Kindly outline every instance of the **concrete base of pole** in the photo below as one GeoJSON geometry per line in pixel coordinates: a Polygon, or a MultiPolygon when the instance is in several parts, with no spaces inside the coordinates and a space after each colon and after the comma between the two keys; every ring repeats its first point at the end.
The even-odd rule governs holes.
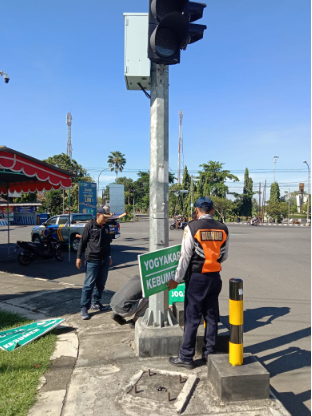
{"type": "MultiPolygon", "coordinates": [[[[228,355],[229,349],[229,330],[219,321],[218,328],[218,334],[217,338],[216,349],[217,353],[227,353],[228,355]]],[[[173,314],[177,320],[180,326],[184,326],[184,302],[175,302],[172,304],[173,310],[173,314]]],[[[199,326],[197,334],[196,352],[201,355],[202,349],[204,345],[204,335],[205,329],[203,325],[204,321],[203,318],[200,326],[199,326]]]]}
{"type": "Polygon", "coordinates": [[[180,346],[181,346],[183,337],[183,332],[180,326],[178,325],[163,327],[158,327],[148,326],[143,318],[139,318],[135,326],[135,340],[137,351],[137,355],[140,357],[149,357],[178,355],[180,346]]]}
{"type": "Polygon", "coordinates": [[[244,354],[244,360],[243,365],[233,367],[229,362],[229,356],[224,354],[221,355],[218,354],[209,356],[208,361],[208,378],[220,399],[227,402],[237,401],[256,400],[269,399],[270,391],[270,374],[255,357],[250,354],[244,354]]]}
{"type": "MultiPolygon", "coordinates": [[[[218,332],[216,344],[216,352],[219,353],[223,353],[228,354],[229,350],[229,337],[230,339],[229,330],[220,322],[219,321],[218,328],[218,332]]],[[[196,350],[197,353],[200,354],[202,353],[202,349],[204,345],[204,334],[205,330],[204,325],[200,325],[198,329],[197,335],[196,350]]]]}

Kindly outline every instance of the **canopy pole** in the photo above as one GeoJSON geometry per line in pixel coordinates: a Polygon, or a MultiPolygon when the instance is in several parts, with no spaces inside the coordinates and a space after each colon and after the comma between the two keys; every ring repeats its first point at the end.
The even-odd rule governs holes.
{"type": "Polygon", "coordinates": [[[8,257],[10,257],[10,228],[9,223],[10,225],[9,216],[9,184],[7,184],[7,212],[8,228],[8,257]]]}
{"type": "Polygon", "coordinates": [[[68,204],[69,212],[69,221],[68,238],[68,261],[70,264],[70,255],[71,245],[70,247],[71,242],[70,239],[71,241],[70,234],[70,187],[69,190],[68,204]]]}

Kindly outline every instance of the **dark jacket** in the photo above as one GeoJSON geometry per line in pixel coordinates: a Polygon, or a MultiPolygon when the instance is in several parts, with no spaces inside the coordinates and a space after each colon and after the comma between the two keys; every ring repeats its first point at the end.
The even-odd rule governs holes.
{"type": "Polygon", "coordinates": [[[102,260],[110,256],[110,247],[111,239],[109,226],[106,224],[102,227],[94,220],[89,221],[84,228],[84,229],[77,253],[77,259],[81,259],[81,255],[84,250],[85,254],[85,261],[97,261],[102,260]]]}
{"type": "Polygon", "coordinates": [[[113,310],[117,313],[122,313],[129,312],[132,308],[135,303],[143,297],[142,292],[140,276],[139,275],[135,275],[125,283],[114,295],[111,300],[111,306],[113,310]]]}

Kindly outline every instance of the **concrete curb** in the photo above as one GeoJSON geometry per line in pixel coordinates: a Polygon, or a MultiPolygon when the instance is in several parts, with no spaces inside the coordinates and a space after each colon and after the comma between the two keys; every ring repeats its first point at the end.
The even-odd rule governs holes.
{"type": "MultiPolygon", "coordinates": [[[[52,416],[60,416],[66,398],[67,388],[65,389],[46,391],[42,391],[47,382],[46,376],[42,376],[39,381],[38,388],[38,395],[36,399],[36,402],[29,412],[27,416],[41,416],[45,414],[52,416]]],[[[66,357],[73,358],[70,361],[72,366],[71,371],[72,372],[78,356],[79,345],[77,333],[73,331],[58,334],[54,352],[51,356],[50,361],[53,368],[53,363],[62,358],[66,357]]],[[[37,313],[23,308],[0,302],[0,310],[17,314],[32,320],[37,320],[51,319],[51,317],[41,313],[37,313]]],[[[66,330],[73,327],[69,325],[63,324],[56,328],[59,330],[66,330]]],[[[38,279],[42,281],[47,279],[38,279]]]]}
{"type": "MultiPolygon", "coordinates": [[[[50,416],[60,416],[64,405],[67,391],[68,383],[67,383],[65,388],[58,390],[42,391],[47,382],[47,381],[44,375],[41,380],[41,383],[38,387],[38,393],[37,400],[33,407],[29,410],[28,416],[41,416],[46,414],[50,416]]],[[[76,332],[66,332],[58,335],[55,349],[50,359],[52,363],[52,378],[53,376],[53,372],[58,371],[57,369],[53,370],[53,362],[56,362],[62,358],[69,357],[75,359],[68,361],[72,363],[70,378],[78,356],[79,344],[76,332]]],[[[62,325],[58,328],[63,329],[72,328],[71,326],[62,325]]]]}

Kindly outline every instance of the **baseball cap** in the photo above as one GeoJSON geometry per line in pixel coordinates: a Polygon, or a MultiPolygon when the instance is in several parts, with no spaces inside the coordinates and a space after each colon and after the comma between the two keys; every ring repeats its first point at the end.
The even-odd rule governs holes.
{"type": "Polygon", "coordinates": [[[103,207],[99,207],[98,209],[97,207],[97,214],[102,214],[109,217],[110,215],[108,209],[103,207]]]}
{"type": "Polygon", "coordinates": [[[200,197],[195,203],[195,207],[202,208],[213,208],[213,201],[208,197],[200,197]]]}

